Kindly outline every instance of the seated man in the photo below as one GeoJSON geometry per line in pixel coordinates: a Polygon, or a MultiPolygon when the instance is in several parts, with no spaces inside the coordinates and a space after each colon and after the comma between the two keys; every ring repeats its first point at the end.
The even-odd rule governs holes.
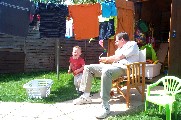
{"type": "Polygon", "coordinates": [[[127,33],[125,32],[121,32],[116,35],[115,46],[116,44],[118,48],[115,52],[115,55],[107,57],[102,57],[100,58],[100,62],[107,63],[113,63],[111,64],[95,64],[85,65],[84,69],[81,83],[80,90],[84,92],[83,95],[73,101],[73,102],[75,105],[79,105],[93,102],[91,100],[90,94],[91,90],[91,81],[93,77],[101,77],[101,90],[100,95],[102,100],[102,104],[101,105],[102,109],[101,113],[97,116],[98,119],[107,117],[107,116],[110,112],[110,106],[108,102],[109,102],[110,98],[110,94],[112,86],[112,80],[115,79],[119,78],[121,76],[126,75],[125,67],[125,63],[126,64],[139,61],[139,48],[136,42],[134,41],[129,41],[129,37],[127,33]]]}

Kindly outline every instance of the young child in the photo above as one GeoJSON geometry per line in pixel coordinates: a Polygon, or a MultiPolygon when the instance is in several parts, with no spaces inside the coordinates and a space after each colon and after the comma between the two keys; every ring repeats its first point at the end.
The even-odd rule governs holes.
{"type": "Polygon", "coordinates": [[[74,46],[73,48],[72,55],[69,60],[69,64],[70,62],[68,73],[70,73],[68,74],[73,73],[74,77],[74,84],[77,91],[80,96],[82,92],[80,91],[79,90],[80,84],[82,77],[82,75],[85,63],[84,59],[80,57],[81,53],[81,47],[77,46],[74,46]]]}

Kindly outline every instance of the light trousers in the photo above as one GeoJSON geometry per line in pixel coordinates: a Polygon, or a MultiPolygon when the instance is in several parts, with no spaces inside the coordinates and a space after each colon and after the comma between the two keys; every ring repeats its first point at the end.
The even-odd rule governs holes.
{"type": "Polygon", "coordinates": [[[80,85],[82,78],[82,73],[80,73],[74,76],[74,83],[76,90],[79,90],[80,85]]]}
{"type": "Polygon", "coordinates": [[[82,77],[82,82],[81,80],[80,88],[79,90],[84,92],[86,93],[90,93],[91,91],[92,81],[93,77],[101,77],[101,88],[100,95],[103,101],[104,102],[108,102],[110,99],[110,94],[112,86],[112,80],[116,79],[123,75],[125,75],[125,69],[121,68],[122,67],[117,67],[110,64],[91,64],[89,65],[85,65],[82,77]]]}

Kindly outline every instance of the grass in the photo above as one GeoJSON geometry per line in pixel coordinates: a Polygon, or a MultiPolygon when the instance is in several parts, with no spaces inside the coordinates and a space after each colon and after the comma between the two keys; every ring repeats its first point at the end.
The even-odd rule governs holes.
{"type": "MultiPolygon", "coordinates": [[[[67,70],[61,70],[59,76],[59,80],[58,80],[56,72],[36,72],[28,73],[8,74],[0,74],[0,101],[4,101],[23,102],[31,102],[46,103],[50,103],[61,102],[74,99],[78,97],[78,95],[73,84],[73,77],[71,74],[67,74],[67,70]],[[35,79],[45,79],[51,79],[53,80],[53,84],[51,88],[51,93],[49,96],[49,97],[42,99],[29,99],[27,96],[26,89],[23,88],[23,85],[29,81],[35,79]]],[[[93,88],[92,92],[98,92],[100,87],[100,82],[95,83],[94,81],[93,83],[93,88]]],[[[95,80],[98,81],[100,80],[95,80]]]]}
{"type": "MultiPolygon", "coordinates": [[[[112,116],[107,119],[108,120],[166,120],[166,113],[164,108],[161,112],[161,113],[158,112],[159,110],[158,106],[153,104],[150,104],[149,108],[145,113],[144,109],[137,110],[131,113],[127,114],[112,116]]],[[[179,103],[178,107],[178,111],[177,118],[179,120],[181,117],[181,103],[179,103]]],[[[177,97],[177,100],[180,102],[181,102],[181,95],[180,93],[177,97]]],[[[174,117],[174,113],[172,113],[172,119],[170,120],[177,120],[174,117]]]]}
{"type": "MultiPolygon", "coordinates": [[[[0,74],[0,101],[10,102],[23,102],[42,103],[52,103],[61,102],[74,99],[78,97],[78,95],[73,84],[73,77],[71,74],[67,74],[67,70],[61,70],[59,75],[59,79],[58,81],[56,72],[34,72],[28,73],[8,74],[0,74]],[[53,80],[53,84],[51,88],[51,93],[49,97],[42,99],[29,99],[27,96],[26,91],[23,87],[24,84],[31,80],[36,78],[39,79],[51,79],[53,80]]],[[[137,110],[130,113],[120,114],[122,115],[111,116],[106,119],[109,120],[165,120],[165,110],[163,109],[162,113],[158,113],[158,106],[151,104],[147,112],[144,112],[143,108],[137,110]]],[[[97,93],[100,89],[100,82],[99,77],[95,79],[92,85],[92,93],[97,93]]],[[[179,101],[178,109],[179,113],[178,114],[178,118],[181,118],[181,93],[176,96],[177,101],[179,101]]],[[[172,120],[175,120],[173,116],[175,115],[172,115],[172,120]]]]}

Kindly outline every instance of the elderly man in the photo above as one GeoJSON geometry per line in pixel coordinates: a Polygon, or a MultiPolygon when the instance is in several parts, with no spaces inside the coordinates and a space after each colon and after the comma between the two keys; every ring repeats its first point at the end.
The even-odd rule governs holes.
{"type": "Polygon", "coordinates": [[[93,77],[101,77],[101,90],[100,94],[102,101],[101,106],[102,110],[97,117],[98,118],[106,118],[107,116],[110,112],[110,107],[109,103],[110,97],[110,93],[112,86],[112,80],[115,79],[116,79],[126,74],[125,69],[125,64],[126,64],[139,61],[139,48],[136,42],[134,41],[129,41],[129,37],[127,33],[125,32],[121,32],[116,35],[115,46],[116,44],[118,48],[115,52],[115,55],[107,57],[101,57],[99,61],[103,63],[112,63],[110,64],[95,64],[85,65],[83,73],[82,80],[80,88],[80,90],[84,92],[83,95],[73,101],[74,104],[77,105],[85,104],[93,102],[92,101],[90,95],[92,81],[91,81],[93,77]]]}

